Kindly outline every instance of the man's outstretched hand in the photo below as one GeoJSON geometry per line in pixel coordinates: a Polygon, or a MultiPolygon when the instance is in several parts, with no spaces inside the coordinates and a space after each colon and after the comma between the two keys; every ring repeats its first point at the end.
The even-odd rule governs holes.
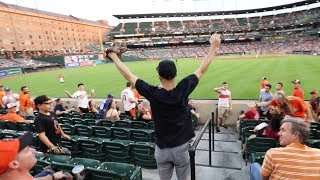
{"type": "Polygon", "coordinates": [[[220,36],[222,35],[215,33],[211,36],[211,37],[209,41],[211,45],[211,49],[215,51],[217,51],[220,47],[221,41],[220,36]]]}
{"type": "Polygon", "coordinates": [[[123,42],[115,42],[114,41],[113,46],[109,47],[106,51],[106,56],[112,60],[114,59],[112,58],[115,58],[116,55],[118,58],[121,58],[121,55],[128,50],[127,49],[127,48],[125,43],[123,42]]]}

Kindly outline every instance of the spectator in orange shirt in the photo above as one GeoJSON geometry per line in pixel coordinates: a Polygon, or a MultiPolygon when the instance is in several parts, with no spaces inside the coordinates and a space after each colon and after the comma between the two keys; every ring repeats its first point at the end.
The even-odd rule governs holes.
{"type": "Polygon", "coordinates": [[[135,101],[136,100],[140,100],[141,98],[141,96],[136,89],[134,85],[133,86],[132,84],[131,89],[134,94],[135,101]]]}
{"type": "Polygon", "coordinates": [[[19,109],[19,113],[20,115],[25,117],[30,116],[34,116],[33,108],[32,106],[33,102],[30,97],[29,90],[30,89],[26,86],[22,86],[21,89],[20,97],[19,98],[20,104],[19,109]]]}
{"type": "Polygon", "coordinates": [[[269,82],[266,77],[262,77],[262,81],[260,83],[260,88],[261,90],[264,89],[266,84],[269,84],[269,82]]]}
{"type": "Polygon", "coordinates": [[[294,96],[299,97],[304,100],[304,93],[300,85],[300,80],[293,80],[292,83],[294,88],[293,95],[294,96]]]}
{"type": "Polygon", "coordinates": [[[250,102],[252,106],[252,103],[257,107],[266,106],[272,105],[276,107],[279,107],[280,111],[286,115],[285,119],[289,118],[290,117],[295,117],[300,118],[306,120],[313,120],[313,116],[312,115],[311,110],[309,107],[301,98],[293,96],[286,96],[286,95],[282,93],[276,92],[273,99],[267,102],[259,102],[259,103],[250,102]]]}
{"type": "Polygon", "coordinates": [[[31,120],[26,120],[22,117],[16,113],[15,108],[16,108],[16,104],[14,103],[10,103],[8,104],[7,105],[7,114],[3,115],[0,116],[0,120],[6,120],[14,122],[34,122],[31,120]]]}
{"type": "Polygon", "coordinates": [[[4,90],[2,85],[0,85],[0,105],[2,109],[5,109],[5,106],[2,100],[2,98],[5,94],[4,90]]]}

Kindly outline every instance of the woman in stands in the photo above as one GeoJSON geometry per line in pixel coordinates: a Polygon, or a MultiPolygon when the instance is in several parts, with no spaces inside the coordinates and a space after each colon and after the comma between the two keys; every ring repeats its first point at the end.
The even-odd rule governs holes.
{"type": "Polygon", "coordinates": [[[116,102],[113,100],[111,100],[106,111],[105,115],[105,119],[108,120],[120,120],[119,113],[116,107],[116,102]]]}
{"type": "Polygon", "coordinates": [[[89,103],[89,112],[93,114],[99,113],[98,109],[96,107],[96,102],[94,100],[90,100],[92,101],[89,101],[88,105],[89,103]]]}
{"type": "Polygon", "coordinates": [[[280,129],[281,123],[281,119],[282,121],[283,117],[278,107],[272,106],[270,106],[269,110],[272,115],[269,124],[264,127],[260,124],[255,127],[254,130],[256,133],[257,131],[257,135],[253,135],[249,137],[251,138],[256,137],[264,137],[273,138],[277,140],[279,140],[279,136],[278,133],[280,129]]]}
{"type": "Polygon", "coordinates": [[[140,121],[148,122],[152,119],[151,115],[149,111],[149,109],[145,108],[143,102],[139,102],[137,106],[135,120],[140,121]]]}

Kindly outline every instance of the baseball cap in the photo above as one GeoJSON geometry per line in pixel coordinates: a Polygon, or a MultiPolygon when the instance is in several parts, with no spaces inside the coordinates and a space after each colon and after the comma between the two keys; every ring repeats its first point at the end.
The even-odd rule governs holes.
{"type": "Polygon", "coordinates": [[[109,98],[113,98],[115,97],[111,94],[108,94],[107,97],[109,98]]]}
{"type": "Polygon", "coordinates": [[[50,97],[46,96],[47,95],[43,95],[36,97],[34,100],[36,106],[40,104],[42,104],[48,102],[48,103],[52,102],[50,97]]]}
{"type": "Polygon", "coordinates": [[[6,91],[10,91],[12,90],[8,87],[7,87],[3,90],[6,91]]]}
{"type": "Polygon", "coordinates": [[[295,84],[300,84],[300,80],[296,80],[298,79],[294,80],[291,82],[295,84]]]}
{"type": "Polygon", "coordinates": [[[17,154],[26,147],[32,144],[33,140],[33,136],[31,132],[28,131],[28,132],[21,136],[17,138],[11,139],[4,139],[0,141],[0,174],[4,172],[8,167],[10,162],[14,160],[17,154]]]}
{"type": "Polygon", "coordinates": [[[13,108],[11,107],[16,107],[18,106],[14,103],[9,103],[6,105],[8,109],[13,108]]]}
{"type": "Polygon", "coordinates": [[[177,70],[174,62],[170,60],[164,60],[160,62],[157,68],[158,74],[162,77],[168,80],[173,79],[175,76],[176,78],[177,70]]]}
{"type": "Polygon", "coordinates": [[[316,90],[314,90],[309,93],[311,94],[318,94],[318,91],[316,90]]]}

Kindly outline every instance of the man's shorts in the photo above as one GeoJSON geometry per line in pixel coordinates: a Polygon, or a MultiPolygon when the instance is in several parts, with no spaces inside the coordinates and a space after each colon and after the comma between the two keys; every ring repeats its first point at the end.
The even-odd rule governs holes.
{"type": "Polygon", "coordinates": [[[221,118],[228,117],[228,116],[230,112],[229,108],[225,107],[218,107],[218,118],[221,118]]]}

